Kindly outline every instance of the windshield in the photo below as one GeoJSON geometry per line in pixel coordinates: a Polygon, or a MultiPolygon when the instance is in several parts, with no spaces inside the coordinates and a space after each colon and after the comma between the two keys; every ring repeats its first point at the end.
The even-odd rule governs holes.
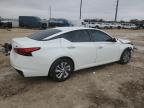
{"type": "Polygon", "coordinates": [[[36,40],[41,41],[46,38],[57,33],[61,32],[61,30],[53,29],[46,29],[48,30],[41,31],[33,34],[27,37],[34,40],[36,40]]]}

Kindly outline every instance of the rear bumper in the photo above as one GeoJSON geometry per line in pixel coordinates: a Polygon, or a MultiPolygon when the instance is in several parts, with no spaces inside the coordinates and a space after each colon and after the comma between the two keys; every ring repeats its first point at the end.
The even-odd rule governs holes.
{"type": "Polygon", "coordinates": [[[11,60],[11,64],[14,69],[22,76],[25,77],[29,77],[40,76],[42,75],[38,75],[36,74],[37,72],[36,71],[32,71],[32,70],[21,67],[21,68],[13,64],[11,60]]]}
{"type": "Polygon", "coordinates": [[[11,51],[10,56],[10,62],[13,68],[14,67],[22,76],[27,77],[31,77],[44,76],[48,76],[49,67],[50,67],[48,62],[46,61],[48,60],[43,60],[43,58],[39,57],[36,58],[34,57],[29,58],[24,56],[19,55],[15,53],[13,52],[15,51],[11,51]]]}

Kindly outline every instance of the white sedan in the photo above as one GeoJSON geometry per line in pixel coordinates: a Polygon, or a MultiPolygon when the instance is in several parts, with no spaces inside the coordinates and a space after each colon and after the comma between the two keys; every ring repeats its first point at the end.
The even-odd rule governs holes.
{"type": "Polygon", "coordinates": [[[131,58],[131,53],[133,49],[133,46],[130,41],[120,39],[116,39],[112,37],[108,34],[101,30],[89,28],[73,27],[58,27],[60,28],[48,29],[31,35],[31,36],[20,38],[16,38],[12,40],[12,49],[10,54],[10,58],[11,64],[19,73],[25,77],[42,76],[49,76],[58,81],[63,81],[67,79],[71,76],[72,72],[78,70],[82,69],[96,66],[119,61],[119,63],[125,64],[129,62],[131,58]]]}

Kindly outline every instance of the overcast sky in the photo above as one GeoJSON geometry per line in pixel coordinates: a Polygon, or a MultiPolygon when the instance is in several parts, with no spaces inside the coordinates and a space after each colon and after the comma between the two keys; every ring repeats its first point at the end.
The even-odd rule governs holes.
{"type": "MultiPolygon", "coordinates": [[[[49,17],[49,7],[51,4],[52,10],[52,17],[59,18],[60,18],[79,19],[79,10],[80,0],[0,0],[0,15],[1,17],[18,18],[18,16],[25,15],[25,16],[29,15],[34,16],[41,16],[39,17],[48,19],[49,17]]],[[[116,2],[116,0],[83,0],[82,14],[82,18],[102,18],[106,20],[113,20],[114,18],[116,2]]],[[[144,0],[120,0],[119,6],[118,19],[121,20],[126,20],[138,18],[139,19],[144,19],[144,0]]]]}

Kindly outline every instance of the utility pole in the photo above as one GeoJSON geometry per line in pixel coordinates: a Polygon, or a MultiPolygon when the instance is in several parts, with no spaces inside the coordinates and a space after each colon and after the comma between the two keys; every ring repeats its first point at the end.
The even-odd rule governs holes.
{"type": "Polygon", "coordinates": [[[82,16],[82,0],[80,2],[80,20],[82,16]]]}
{"type": "Polygon", "coordinates": [[[115,23],[117,21],[117,17],[119,4],[119,0],[117,0],[116,8],[115,17],[115,23]]]}
{"type": "Polygon", "coordinates": [[[49,8],[49,13],[50,11],[49,15],[49,19],[51,19],[51,5],[49,8]]]}

